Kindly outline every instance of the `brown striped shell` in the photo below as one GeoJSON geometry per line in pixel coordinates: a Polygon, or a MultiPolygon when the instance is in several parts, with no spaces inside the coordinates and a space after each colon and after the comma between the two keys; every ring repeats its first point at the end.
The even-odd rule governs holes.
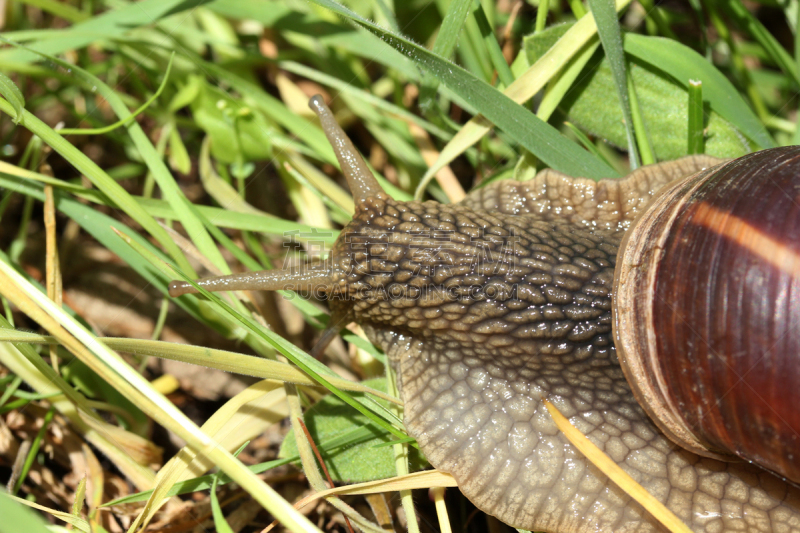
{"type": "Polygon", "coordinates": [[[622,365],[638,401],[667,435],[689,449],[708,456],[733,455],[757,463],[800,484],[800,146],[763,150],[706,170],[664,189],[626,235],[619,254],[616,274],[615,321],[616,344],[622,365]]]}

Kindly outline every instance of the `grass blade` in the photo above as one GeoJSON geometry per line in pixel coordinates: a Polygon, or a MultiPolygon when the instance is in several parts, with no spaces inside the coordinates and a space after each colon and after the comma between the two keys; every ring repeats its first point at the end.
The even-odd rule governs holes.
{"type": "Polygon", "coordinates": [[[626,77],[627,88],[630,101],[631,114],[633,122],[633,128],[636,134],[637,145],[641,156],[641,165],[647,165],[655,163],[655,158],[650,140],[650,136],[644,121],[644,115],[640,107],[634,84],[632,73],[628,71],[626,77]]]}
{"type": "Polygon", "coordinates": [[[22,111],[25,105],[25,101],[21,92],[14,82],[7,76],[0,71],[0,93],[12,106],[15,112],[14,123],[18,124],[22,117],[22,111]]]}
{"type": "Polygon", "coordinates": [[[509,66],[504,57],[498,41],[480,2],[476,2],[476,8],[473,13],[490,59],[502,84],[507,87],[513,83],[514,77],[509,66]]]}
{"type": "Polygon", "coordinates": [[[688,125],[688,154],[700,154],[704,153],[704,134],[703,105],[702,82],[693,80],[689,80],[688,91],[689,104],[688,125]]]}
{"type": "MultiPolygon", "coordinates": [[[[450,58],[457,44],[463,26],[470,11],[472,0],[451,0],[433,47],[433,52],[441,57],[450,58]]],[[[437,109],[434,101],[439,81],[436,77],[426,71],[423,75],[420,92],[420,107],[427,116],[429,110],[437,109]]]]}
{"type": "Polygon", "coordinates": [[[432,53],[426,49],[402,36],[395,34],[368,21],[341,5],[331,0],[311,0],[317,4],[327,8],[373,32],[395,48],[403,51],[419,65],[434,74],[440,81],[469,102],[488,119],[512,137],[516,141],[551,167],[567,174],[598,178],[617,175],[615,171],[567,139],[556,130],[505,95],[460,67],[432,53]]]}
{"type": "Polygon", "coordinates": [[[599,37],[610,66],[615,83],[624,119],[631,170],[638,168],[642,164],[636,141],[637,133],[644,136],[644,132],[635,132],[634,127],[634,122],[632,117],[625,61],[619,24],[612,0],[588,0],[591,11],[596,21],[599,37]]]}
{"type": "Polygon", "coordinates": [[[200,450],[236,481],[277,518],[297,531],[320,532],[317,528],[271,488],[253,474],[205,434],[185,415],[163,396],[155,391],[145,379],[70,316],[56,306],[15,271],[13,267],[4,261],[0,261],[0,289],[6,297],[45,329],[53,333],[73,353],[108,382],[114,383],[124,395],[165,428],[176,433],[195,449],[200,450]]]}
{"type": "MultiPolygon", "coordinates": [[[[104,172],[90,159],[43,122],[23,109],[23,123],[27,129],[38,136],[46,143],[59,153],[79,171],[88,177],[117,206],[124,210],[158,241],[178,264],[185,265],[189,272],[193,271],[180,250],[157,222],[139,206],[121,186],[104,172]]],[[[0,101],[0,111],[12,115],[13,109],[7,101],[0,101]]]]}
{"type": "MultiPolygon", "coordinates": [[[[517,103],[525,102],[541,90],[552,78],[558,74],[574,55],[578,53],[590,39],[596,35],[596,26],[593,17],[583,17],[570,28],[555,45],[551,48],[533,65],[505,90],[504,94],[517,103]]],[[[414,197],[420,197],[426,185],[437,173],[490,131],[492,124],[483,117],[479,116],[470,120],[442,150],[436,163],[427,170],[414,197]]],[[[619,11],[629,4],[631,0],[617,0],[616,9],[619,11]]],[[[607,175],[618,176],[613,170],[607,175]]],[[[604,169],[611,168],[606,165],[604,169]]]]}
{"type": "Polygon", "coordinates": [[[51,33],[48,39],[41,39],[33,44],[31,50],[0,50],[0,63],[28,63],[36,60],[37,56],[33,51],[53,55],[62,53],[68,50],[81,49],[101,39],[114,39],[120,35],[124,35],[140,26],[150,25],[167,16],[193,9],[209,2],[211,0],[145,0],[129,4],[94,17],[66,29],[51,33]]]}
{"type": "Polygon", "coordinates": [[[740,0],[725,0],[720,3],[724,12],[733,16],[737,21],[740,27],[748,31],[757,42],[762,46],[769,56],[778,66],[782,71],[793,79],[796,85],[800,85],[800,70],[789,54],[778,41],[757,18],[751,14],[740,0]]]}

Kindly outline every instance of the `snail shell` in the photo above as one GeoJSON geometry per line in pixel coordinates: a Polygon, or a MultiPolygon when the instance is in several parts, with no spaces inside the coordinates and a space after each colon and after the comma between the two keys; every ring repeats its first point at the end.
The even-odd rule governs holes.
{"type": "Polygon", "coordinates": [[[618,355],[637,400],[670,438],[696,453],[713,457],[733,455],[754,462],[800,484],[800,147],[794,146],[757,152],[701,172],[662,191],[625,236],[619,254],[615,285],[615,330],[618,355]]]}

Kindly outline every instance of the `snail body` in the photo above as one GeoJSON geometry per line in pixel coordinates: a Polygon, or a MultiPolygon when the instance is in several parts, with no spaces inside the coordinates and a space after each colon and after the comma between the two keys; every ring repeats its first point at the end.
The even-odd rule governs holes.
{"type": "MultiPolygon", "coordinates": [[[[371,340],[385,351],[396,371],[405,405],[404,423],[432,465],[453,475],[463,493],[484,511],[513,526],[537,531],[657,531],[660,527],[651,516],[594,467],[559,432],[540,400],[546,396],[573,424],[695,531],[800,531],[800,489],[755,465],[719,461],[730,453],[744,455],[739,448],[724,448],[716,437],[694,435],[695,419],[654,423],[647,414],[660,415],[649,389],[634,384],[635,398],[617,358],[633,359],[637,343],[620,334],[643,316],[638,296],[646,294],[653,281],[639,273],[649,258],[662,259],[662,239],[639,255],[627,256],[628,244],[641,234],[638,224],[628,231],[638,214],[647,219],[655,192],[679,176],[720,171],[713,158],[697,157],[641,169],[622,180],[596,182],[545,171],[530,182],[501,182],[479,189],[457,204],[444,205],[433,202],[397,202],[384,193],[318,96],[311,101],[341,162],[356,202],[356,214],[335,245],[326,268],[298,274],[277,271],[205,280],[199,283],[217,290],[250,289],[324,290],[329,293],[334,323],[359,322],[371,340]],[[675,427],[693,434],[692,452],[672,442],[684,436],[675,427]]],[[[790,336],[782,347],[797,348],[800,278],[795,258],[800,250],[797,239],[781,248],[782,286],[784,325],[776,328],[775,342],[790,336]]],[[[800,431],[791,418],[777,459],[763,465],[789,477],[798,465],[790,430],[800,431]]],[[[800,158],[799,150],[783,149],[760,157],[800,158]]],[[[169,292],[174,296],[192,291],[192,286],[175,281],[169,292]]],[[[682,413],[687,399],[671,399],[670,411],[682,413]]],[[[656,313],[650,325],[668,320],[656,313]]],[[[752,265],[744,271],[760,279],[752,265]]],[[[685,381],[685,369],[672,372],[685,381]]],[[[796,176],[787,182],[799,186],[796,176]]]]}

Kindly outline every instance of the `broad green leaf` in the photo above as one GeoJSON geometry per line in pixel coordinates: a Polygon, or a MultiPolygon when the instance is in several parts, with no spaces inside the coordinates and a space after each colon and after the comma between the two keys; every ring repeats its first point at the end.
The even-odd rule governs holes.
{"type": "Polygon", "coordinates": [[[529,63],[534,64],[543,56],[551,50],[556,44],[575,24],[571,23],[563,23],[548,27],[541,31],[527,36],[523,38],[523,49],[529,63]]]}
{"type": "Polygon", "coordinates": [[[192,103],[198,95],[204,83],[203,78],[197,75],[189,75],[184,81],[177,93],[172,98],[168,106],[169,112],[174,112],[192,103]]]}
{"type": "MultiPolygon", "coordinates": [[[[334,481],[357,482],[388,478],[396,475],[393,453],[391,447],[379,445],[396,440],[396,437],[375,426],[365,417],[333,395],[328,395],[304,413],[304,421],[334,481]],[[362,428],[369,431],[358,440],[345,446],[341,445],[335,447],[323,445],[336,437],[350,431],[355,428],[362,428]]],[[[281,446],[279,457],[291,457],[297,455],[297,447],[293,430],[290,430],[281,446]]],[[[361,384],[386,392],[386,384],[383,377],[362,382],[361,384]]],[[[424,463],[416,449],[410,447],[409,451],[414,470],[421,469],[424,463]]]]}
{"type": "MultiPolygon", "coordinates": [[[[630,74],[636,86],[638,102],[654,146],[655,155],[658,160],[676,159],[687,154],[686,133],[688,114],[688,96],[685,88],[675,83],[670,77],[635,58],[630,63],[630,74]]],[[[615,92],[613,79],[606,58],[596,58],[587,65],[587,76],[581,79],[562,101],[560,107],[566,114],[569,121],[619,147],[624,147],[628,144],[623,121],[623,116],[616,101],[608,97],[615,92]]],[[[712,110],[708,114],[706,126],[707,130],[706,153],[719,157],[738,157],[750,151],[750,147],[743,139],[738,130],[712,110]]]]}
{"type": "Polygon", "coordinates": [[[2,519],[0,523],[0,533],[17,533],[23,531],[27,533],[48,533],[49,529],[41,517],[32,511],[30,507],[52,512],[53,515],[74,525],[78,531],[88,532],[89,530],[86,520],[53,510],[17,497],[10,496],[4,490],[0,488],[0,515],[2,519]]]}
{"type": "MultiPolygon", "coordinates": [[[[709,105],[710,109],[726,120],[756,144],[757,148],[761,149],[773,147],[775,143],[759,119],[731,83],[712,63],[690,48],[676,41],[658,37],[651,37],[633,34],[626,34],[624,41],[625,52],[641,61],[645,62],[670,75],[680,86],[687,87],[690,79],[701,81],[703,85],[703,98],[709,105]]],[[[654,134],[652,138],[658,143],[658,138],[654,134]]]]}
{"type": "MultiPolygon", "coordinates": [[[[641,66],[646,65],[659,76],[677,86],[688,90],[689,79],[703,81],[703,98],[711,112],[706,127],[716,127],[720,118],[725,119],[728,123],[755,143],[757,148],[774,147],[774,142],[763,125],[731,83],[711,63],[691,49],[675,41],[657,37],[650,37],[634,34],[626,34],[624,40],[624,51],[635,59],[634,64],[641,66]]],[[[530,62],[534,63],[573,25],[565,24],[549,28],[524,40],[524,48],[530,62]]],[[[650,104],[646,103],[642,93],[649,90],[645,87],[640,87],[638,78],[634,77],[640,102],[656,153],[661,160],[659,145],[663,142],[651,125],[650,104]]],[[[745,151],[725,149],[719,151],[720,157],[736,157],[754,148],[745,143],[745,151]]],[[[611,104],[599,94],[595,104],[602,104],[600,112],[606,112],[611,104]]],[[[670,148],[668,158],[680,157],[687,154],[670,148]]],[[[626,141],[617,135],[613,143],[623,147],[626,141]]],[[[613,85],[604,82],[602,90],[613,91],[613,85]]],[[[670,112],[656,100],[655,104],[662,109],[658,112],[670,112]]],[[[725,144],[732,140],[729,132],[724,134],[725,144]]],[[[621,120],[621,114],[617,113],[615,120],[621,120]]],[[[680,131],[685,134],[685,121],[680,131]]],[[[714,156],[718,152],[706,152],[714,156]]],[[[588,130],[599,135],[598,131],[588,130]]]]}

